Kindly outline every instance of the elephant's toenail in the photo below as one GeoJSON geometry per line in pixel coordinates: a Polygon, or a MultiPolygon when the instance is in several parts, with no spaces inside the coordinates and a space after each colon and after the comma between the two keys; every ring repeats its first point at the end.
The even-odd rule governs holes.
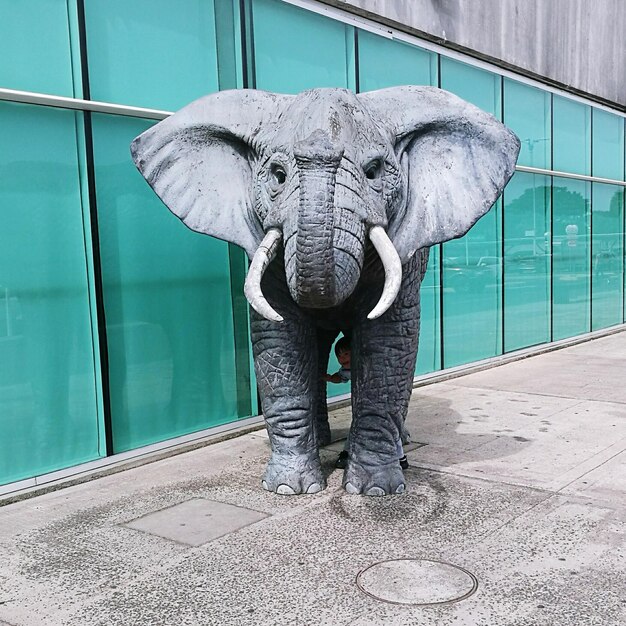
{"type": "Polygon", "coordinates": [[[282,484],[277,487],[276,493],[283,495],[295,495],[295,490],[291,487],[290,486],[285,484],[282,484]]]}
{"type": "Polygon", "coordinates": [[[262,482],[262,486],[265,490],[269,490],[269,488],[267,483],[264,479],[262,482]]]}
{"type": "Polygon", "coordinates": [[[386,495],[386,493],[382,488],[375,486],[368,489],[365,493],[365,495],[372,496],[382,496],[386,495]]]}
{"type": "Polygon", "coordinates": [[[359,490],[352,483],[348,482],[349,483],[346,483],[344,488],[347,493],[350,494],[358,494],[359,490]]]}
{"type": "Polygon", "coordinates": [[[404,484],[400,484],[396,489],[395,492],[396,494],[400,494],[404,492],[405,490],[405,486],[404,484]]]}
{"type": "Polygon", "coordinates": [[[320,492],[322,490],[322,486],[318,483],[316,482],[311,484],[308,488],[306,492],[308,494],[312,494],[320,492]]]}

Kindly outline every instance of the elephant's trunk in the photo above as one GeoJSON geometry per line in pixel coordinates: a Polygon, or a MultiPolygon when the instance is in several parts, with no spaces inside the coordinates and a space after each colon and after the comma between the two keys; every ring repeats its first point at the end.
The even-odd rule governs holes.
{"type": "Polygon", "coordinates": [[[294,150],[299,179],[299,199],[296,219],[288,220],[285,235],[285,267],[289,289],[294,300],[301,306],[319,309],[338,305],[352,293],[360,274],[363,250],[364,224],[348,206],[345,189],[337,190],[337,176],[343,157],[343,151],[335,148],[325,132],[318,130],[304,140],[297,143],[294,150]]]}
{"type": "Polygon", "coordinates": [[[336,208],[335,203],[335,191],[336,175],[344,151],[335,149],[324,132],[316,131],[310,137],[296,145],[294,153],[298,168],[300,185],[298,211],[295,236],[291,242],[291,250],[287,250],[287,257],[292,256],[288,274],[293,274],[288,281],[292,297],[299,305],[314,308],[326,308],[338,304],[345,296],[338,287],[338,273],[334,237],[336,208]]]}

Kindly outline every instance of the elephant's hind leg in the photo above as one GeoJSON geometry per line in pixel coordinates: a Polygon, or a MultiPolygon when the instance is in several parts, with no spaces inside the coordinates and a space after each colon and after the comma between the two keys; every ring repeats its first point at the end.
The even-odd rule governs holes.
{"type": "Polygon", "coordinates": [[[264,319],[252,311],[251,329],[257,379],[272,452],[262,483],[267,490],[286,495],[317,492],[326,487],[320,464],[316,432],[314,425],[317,395],[317,343],[315,331],[309,324],[289,316],[279,325],[264,319]]]}

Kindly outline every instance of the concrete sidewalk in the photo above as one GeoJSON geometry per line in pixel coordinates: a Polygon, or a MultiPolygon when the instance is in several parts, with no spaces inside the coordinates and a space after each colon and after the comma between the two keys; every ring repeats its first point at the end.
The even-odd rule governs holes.
{"type": "MultiPolygon", "coordinates": [[[[410,407],[409,428],[417,445],[411,446],[407,493],[382,499],[347,495],[341,488],[341,471],[333,469],[339,443],[321,452],[329,480],[328,489],[314,496],[287,497],[263,492],[259,483],[270,448],[262,431],[0,508],[0,623],[15,626],[71,626],[294,625],[581,626],[626,624],[626,560],[624,550],[626,471],[626,331],[575,346],[415,390],[410,407]],[[422,558],[449,563],[470,571],[479,583],[475,593],[462,601],[432,606],[393,605],[364,594],[355,583],[358,572],[382,560],[422,558]]],[[[347,430],[349,410],[334,412],[331,425],[340,437],[347,430]]],[[[391,581],[373,581],[382,589],[391,581]]]]}

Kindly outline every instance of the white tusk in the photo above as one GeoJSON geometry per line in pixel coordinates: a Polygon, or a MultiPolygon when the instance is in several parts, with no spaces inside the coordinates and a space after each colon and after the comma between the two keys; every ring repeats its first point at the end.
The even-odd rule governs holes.
{"type": "Polygon", "coordinates": [[[265,271],[275,255],[282,236],[281,232],[276,229],[269,229],[254,255],[248,271],[244,286],[244,294],[251,306],[262,316],[270,321],[283,322],[283,317],[274,310],[263,295],[261,288],[261,281],[265,271]]]}
{"type": "Polygon", "coordinates": [[[393,303],[397,296],[401,285],[402,277],[402,265],[398,254],[393,244],[384,229],[380,226],[373,226],[369,232],[369,237],[377,252],[381,259],[385,272],[384,287],[380,298],[377,304],[372,311],[368,314],[367,318],[371,320],[379,317],[386,312],[393,303]]]}

